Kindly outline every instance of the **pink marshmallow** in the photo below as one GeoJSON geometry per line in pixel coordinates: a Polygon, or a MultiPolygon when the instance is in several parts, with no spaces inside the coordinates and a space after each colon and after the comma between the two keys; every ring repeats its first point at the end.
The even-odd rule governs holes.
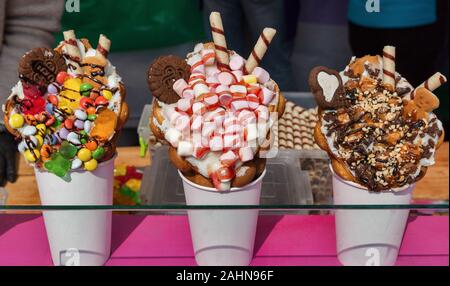
{"type": "Polygon", "coordinates": [[[221,72],[220,71],[217,67],[218,66],[213,65],[211,66],[205,66],[205,70],[206,76],[209,76],[216,75],[221,72]]]}
{"type": "Polygon", "coordinates": [[[228,114],[229,116],[225,118],[224,122],[223,123],[224,128],[226,128],[232,125],[235,125],[240,123],[237,117],[231,114],[228,114]]]}
{"type": "Polygon", "coordinates": [[[242,94],[246,95],[247,93],[247,89],[245,85],[231,85],[230,88],[230,92],[234,94],[236,93],[241,94],[242,94]]]}
{"type": "Polygon", "coordinates": [[[224,135],[223,144],[225,149],[237,149],[241,147],[241,138],[239,135],[235,134],[231,134],[229,135],[224,135]]]}
{"type": "Polygon", "coordinates": [[[182,98],[178,100],[177,105],[177,109],[181,111],[186,112],[190,111],[193,103],[193,101],[192,99],[182,98]]]}
{"type": "Polygon", "coordinates": [[[217,94],[210,93],[210,94],[205,95],[204,99],[203,99],[205,103],[207,106],[211,106],[219,103],[219,96],[218,98],[217,94]]]}
{"type": "Polygon", "coordinates": [[[219,100],[221,105],[225,106],[229,106],[232,100],[233,99],[231,94],[226,91],[219,93],[219,100]]]}
{"type": "Polygon", "coordinates": [[[176,120],[175,124],[175,128],[180,131],[184,131],[190,128],[190,120],[189,116],[185,115],[180,115],[176,120]]]}
{"type": "Polygon", "coordinates": [[[267,105],[271,102],[274,97],[274,92],[265,87],[262,87],[262,89],[258,96],[259,96],[261,104],[267,105]]]}
{"type": "Polygon", "coordinates": [[[246,99],[248,103],[250,109],[254,110],[258,107],[260,103],[259,98],[257,95],[253,94],[248,94],[246,97],[246,99]]]}
{"type": "Polygon", "coordinates": [[[260,67],[256,67],[252,72],[253,75],[255,75],[259,83],[263,84],[270,80],[270,76],[268,72],[262,68],[260,67]]]}
{"type": "Polygon", "coordinates": [[[250,123],[256,123],[256,116],[254,112],[247,110],[243,110],[239,112],[238,117],[239,123],[244,126],[250,123]]]}
{"type": "Polygon", "coordinates": [[[202,125],[202,116],[198,115],[194,115],[192,118],[191,129],[193,132],[197,132],[201,131],[202,125]]]}
{"type": "Polygon", "coordinates": [[[235,112],[241,110],[250,108],[249,107],[248,102],[245,100],[235,100],[231,102],[231,110],[235,112]]]}
{"type": "Polygon", "coordinates": [[[236,79],[232,72],[227,71],[223,71],[219,73],[217,77],[220,84],[229,86],[230,85],[234,84],[236,81],[236,79]]]}
{"type": "Polygon", "coordinates": [[[235,77],[237,82],[241,82],[242,81],[243,73],[241,70],[236,70],[232,71],[232,72],[235,77]]]}
{"type": "Polygon", "coordinates": [[[188,87],[188,85],[186,81],[182,78],[176,80],[173,85],[173,89],[181,98],[184,90],[184,89],[188,87]]]}
{"type": "Polygon", "coordinates": [[[201,56],[198,54],[196,54],[194,55],[188,59],[188,63],[191,67],[190,71],[193,73],[195,72],[204,74],[205,72],[205,66],[201,56]]]}
{"type": "Polygon", "coordinates": [[[216,93],[218,93],[225,92],[225,91],[229,92],[229,86],[225,85],[220,85],[216,87],[216,93]]]}
{"type": "Polygon", "coordinates": [[[206,65],[210,65],[214,64],[215,60],[215,51],[212,49],[203,49],[201,50],[202,60],[205,64],[206,65]]]}
{"type": "Polygon", "coordinates": [[[231,125],[225,128],[225,134],[241,134],[243,133],[243,129],[241,125],[237,125],[237,124],[235,125],[231,125]]]}
{"type": "Polygon", "coordinates": [[[188,99],[194,99],[195,96],[194,93],[193,89],[188,87],[188,88],[183,91],[182,93],[182,97],[188,99]]]}
{"type": "Polygon", "coordinates": [[[233,151],[230,150],[224,153],[220,156],[220,161],[223,165],[227,166],[231,166],[237,161],[238,157],[233,151]]]}
{"type": "Polygon", "coordinates": [[[194,91],[195,97],[198,97],[202,95],[210,92],[210,91],[207,85],[203,83],[196,83],[198,84],[194,85],[194,91]]]}
{"type": "Polygon", "coordinates": [[[193,86],[194,85],[199,82],[203,82],[206,81],[206,78],[204,74],[200,73],[192,73],[189,78],[189,85],[193,86]]]}
{"type": "Polygon", "coordinates": [[[232,70],[241,70],[244,64],[244,59],[240,56],[237,54],[233,54],[230,58],[230,60],[229,65],[232,70]]]}
{"type": "Polygon", "coordinates": [[[245,162],[253,160],[254,156],[252,149],[250,146],[246,146],[239,149],[239,156],[242,162],[245,162]]]}
{"type": "Polygon", "coordinates": [[[209,146],[211,151],[222,151],[223,149],[223,141],[221,136],[213,136],[209,142],[209,146]]]}
{"type": "Polygon", "coordinates": [[[216,128],[216,126],[214,122],[204,122],[202,128],[202,137],[207,138],[211,137],[211,136],[216,128]]]}
{"type": "Polygon", "coordinates": [[[269,118],[269,111],[267,107],[263,105],[260,105],[255,111],[257,115],[258,119],[258,122],[264,121],[264,122],[268,120],[269,118]]]}

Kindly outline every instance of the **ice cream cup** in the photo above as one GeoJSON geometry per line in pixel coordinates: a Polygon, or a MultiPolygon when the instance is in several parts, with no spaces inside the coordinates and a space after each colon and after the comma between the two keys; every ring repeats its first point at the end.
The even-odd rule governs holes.
{"type": "MultiPolygon", "coordinates": [[[[110,256],[111,242],[111,224],[112,212],[105,210],[50,210],[42,211],[54,266],[102,266],[110,256]]],[[[114,158],[107,161],[100,163],[95,171],[74,171],[70,173],[71,178],[70,182],[64,180],[51,173],[36,168],[35,173],[42,205],[46,206],[57,205],[112,205],[114,173],[114,158]]]]}
{"type": "MultiPolygon", "coordinates": [[[[339,261],[344,265],[353,266],[391,266],[395,264],[401,244],[409,213],[409,209],[369,209],[349,210],[337,209],[335,214],[337,252],[339,261]]],[[[358,184],[344,180],[336,174],[330,165],[333,175],[333,197],[335,205],[406,205],[410,203],[412,194],[415,184],[409,185],[401,190],[382,192],[378,193],[370,192],[364,187],[358,184]]]]}
{"type": "MultiPolygon", "coordinates": [[[[192,240],[197,264],[201,266],[248,266],[252,260],[259,209],[242,210],[237,209],[229,210],[218,210],[188,210],[188,215],[192,240]]],[[[194,183],[185,178],[179,170],[183,183],[187,206],[200,205],[259,205],[261,192],[262,180],[265,177],[266,169],[260,176],[260,177],[244,187],[238,188],[231,188],[231,190],[222,192],[215,189],[201,186],[194,183]]]]}

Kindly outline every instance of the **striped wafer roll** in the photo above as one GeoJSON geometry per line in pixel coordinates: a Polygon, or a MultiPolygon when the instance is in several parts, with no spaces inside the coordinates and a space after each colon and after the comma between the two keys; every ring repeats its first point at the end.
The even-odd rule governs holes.
{"type": "Polygon", "coordinates": [[[419,87],[425,87],[427,90],[432,91],[433,91],[439,87],[446,82],[447,82],[447,80],[445,76],[438,72],[432,76],[420,85],[419,87]]]}
{"type": "Polygon", "coordinates": [[[75,35],[74,30],[63,31],[64,41],[64,43],[63,52],[70,70],[74,73],[77,74],[82,74],[83,72],[81,68],[79,63],[81,62],[81,56],[79,48],[77,44],[76,36],[75,35]]]}
{"type": "Polygon", "coordinates": [[[383,50],[383,83],[387,86],[393,90],[395,90],[396,85],[395,82],[395,47],[391,46],[385,46],[383,50]]]}
{"type": "Polygon", "coordinates": [[[110,50],[111,42],[105,35],[101,34],[99,37],[99,39],[98,44],[96,49],[100,54],[106,58],[107,58],[108,54],[110,50]]]}
{"type": "Polygon", "coordinates": [[[245,65],[245,70],[247,74],[251,73],[259,64],[260,63],[268,48],[268,47],[276,33],[276,30],[272,28],[265,28],[261,34],[250,55],[245,65]]]}
{"type": "Polygon", "coordinates": [[[221,16],[219,12],[212,12],[210,15],[210,25],[216,52],[217,65],[219,69],[229,69],[229,56],[225,36],[221,16]]]}

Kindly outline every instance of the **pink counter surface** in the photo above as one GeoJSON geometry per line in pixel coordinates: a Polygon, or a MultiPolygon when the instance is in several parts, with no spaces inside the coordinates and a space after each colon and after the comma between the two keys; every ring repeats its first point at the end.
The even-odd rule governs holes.
{"type": "MultiPolygon", "coordinates": [[[[255,256],[251,265],[258,266],[290,266],[294,265],[305,266],[335,266],[340,265],[335,252],[334,216],[276,215],[269,216],[260,216],[255,247],[255,256]]],[[[187,216],[161,216],[113,215],[112,254],[107,266],[132,265],[195,266],[187,216]]],[[[42,216],[36,215],[0,215],[0,265],[52,265],[49,249],[42,216]]],[[[448,216],[421,216],[410,218],[396,265],[402,266],[437,265],[449,265],[449,223],[448,216]]]]}

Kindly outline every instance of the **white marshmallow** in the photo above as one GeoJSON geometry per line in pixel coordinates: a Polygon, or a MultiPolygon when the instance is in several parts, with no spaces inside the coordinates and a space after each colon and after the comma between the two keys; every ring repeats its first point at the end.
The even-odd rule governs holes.
{"type": "Polygon", "coordinates": [[[244,64],[244,60],[241,56],[237,54],[233,54],[230,58],[230,60],[229,65],[232,70],[241,70],[244,64]]]}
{"type": "Polygon", "coordinates": [[[209,146],[211,151],[222,151],[223,149],[223,141],[221,136],[213,136],[209,142],[209,146]]]}
{"type": "Polygon", "coordinates": [[[247,94],[247,89],[245,85],[231,85],[230,88],[230,92],[232,93],[247,94]]]}
{"type": "Polygon", "coordinates": [[[177,148],[177,154],[180,156],[187,157],[185,156],[190,156],[192,155],[194,151],[194,147],[192,143],[188,141],[180,141],[177,148]]]}
{"type": "Polygon", "coordinates": [[[217,77],[219,82],[223,85],[227,85],[228,86],[233,84],[236,83],[236,79],[232,72],[227,71],[223,71],[219,73],[217,77]]]}
{"type": "Polygon", "coordinates": [[[256,67],[252,72],[253,75],[255,75],[259,83],[263,84],[270,80],[270,75],[267,71],[260,67],[256,67]]]}
{"type": "Polygon", "coordinates": [[[179,141],[181,138],[181,132],[178,130],[174,128],[169,128],[165,134],[165,138],[172,146],[176,148],[178,145],[179,141]]]}
{"type": "Polygon", "coordinates": [[[242,162],[245,162],[253,160],[254,156],[253,152],[251,147],[247,146],[239,149],[239,156],[242,162]]]}
{"type": "Polygon", "coordinates": [[[204,94],[209,93],[209,89],[207,85],[203,83],[199,83],[195,85],[194,86],[194,91],[195,97],[198,97],[204,94]]]}
{"type": "Polygon", "coordinates": [[[176,80],[173,85],[173,89],[181,98],[183,94],[183,92],[188,85],[186,81],[182,78],[181,78],[177,80],[176,80]]]}

